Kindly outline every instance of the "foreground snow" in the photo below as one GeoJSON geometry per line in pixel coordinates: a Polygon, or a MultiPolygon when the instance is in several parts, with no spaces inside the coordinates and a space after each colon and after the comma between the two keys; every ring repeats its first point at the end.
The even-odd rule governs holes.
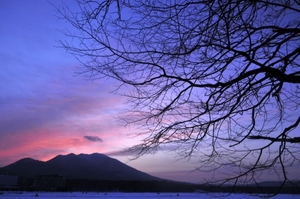
{"type": "MultiPolygon", "coordinates": [[[[240,194],[233,194],[229,196],[220,196],[220,194],[216,195],[210,195],[203,193],[158,193],[118,193],[120,192],[112,193],[101,193],[103,192],[97,193],[93,192],[83,193],[77,192],[69,193],[53,192],[55,193],[45,192],[29,192],[19,193],[5,192],[0,195],[0,199],[29,199],[33,198],[37,199],[43,199],[43,198],[47,199],[51,198],[60,199],[86,198],[90,199],[99,198],[111,199],[126,198],[137,198],[141,199],[148,198],[146,199],[153,198],[162,198],[166,199],[170,198],[183,199],[199,198],[203,199],[220,198],[236,199],[240,198],[247,199],[254,199],[259,197],[240,194]]],[[[296,199],[300,198],[300,195],[281,195],[283,194],[272,197],[275,199],[283,199],[287,198],[296,199]]]]}

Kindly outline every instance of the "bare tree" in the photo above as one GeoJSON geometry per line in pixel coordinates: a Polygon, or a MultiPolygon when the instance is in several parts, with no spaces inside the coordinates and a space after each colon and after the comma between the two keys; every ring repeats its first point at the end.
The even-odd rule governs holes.
{"type": "Polygon", "coordinates": [[[182,157],[199,157],[199,170],[219,172],[212,180],[222,183],[251,183],[259,181],[260,177],[266,173],[277,176],[283,183],[290,182],[297,176],[292,176],[288,169],[299,166],[300,81],[300,0],[201,0],[162,0],[152,1],[136,0],[132,1],[120,0],[112,0],[95,1],[83,0],[78,2],[79,13],[65,6],[58,9],[61,16],[80,31],[77,35],[65,31],[65,34],[73,39],[72,44],[61,40],[61,45],[80,60],[86,72],[90,72],[93,78],[109,77],[118,80],[121,88],[126,86],[128,103],[132,106],[125,121],[140,125],[142,131],[139,135],[142,139],[140,144],[131,148],[139,151],[137,156],[158,150],[162,146],[173,146],[182,157]]]}

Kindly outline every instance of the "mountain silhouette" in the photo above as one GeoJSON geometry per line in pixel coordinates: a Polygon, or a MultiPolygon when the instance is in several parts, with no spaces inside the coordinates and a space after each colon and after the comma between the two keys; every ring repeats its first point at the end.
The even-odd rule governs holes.
{"type": "Polygon", "coordinates": [[[86,154],[81,154],[77,155],[73,154],[63,155],[59,155],[50,160],[45,162],[36,160],[29,158],[25,158],[7,166],[0,168],[0,172],[6,172],[14,174],[24,178],[33,178],[39,175],[62,175],[70,179],[84,179],[107,180],[136,180],[141,181],[160,180],[160,178],[152,176],[146,173],[137,170],[115,159],[109,157],[103,154],[95,153],[90,155],[86,154]]]}

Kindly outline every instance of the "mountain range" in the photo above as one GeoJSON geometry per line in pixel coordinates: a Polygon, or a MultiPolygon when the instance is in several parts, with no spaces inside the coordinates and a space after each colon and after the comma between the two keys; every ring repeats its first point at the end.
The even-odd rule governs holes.
{"type": "Polygon", "coordinates": [[[298,181],[292,184],[287,184],[281,188],[281,182],[264,182],[260,184],[245,186],[224,186],[204,185],[179,182],[162,179],[137,170],[115,159],[109,157],[103,154],[95,153],[90,155],[84,154],[74,155],[76,154],[59,155],[47,161],[40,161],[29,158],[25,158],[4,167],[0,168],[0,174],[10,174],[19,176],[19,188],[22,190],[42,190],[53,191],[53,184],[46,186],[35,183],[38,176],[48,176],[56,175],[65,177],[67,183],[59,190],[70,191],[111,191],[140,192],[191,192],[197,190],[201,190],[205,192],[226,192],[230,193],[233,191],[240,193],[278,193],[278,189],[282,193],[300,193],[300,185],[298,181]]]}
{"type": "Polygon", "coordinates": [[[146,173],[137,170],[115,159],[109,157],[103,154],[95,153],[90,155],[86,154],[81,154],[77,155],[73,154],[63,155],[59,155],[45,162],[32,159],[33,158],[25,158],[7,166],[0,168],[0,173],[8,173],[12,174],[17,175],[23,178],[33,178],[39,175],[60,175],[64,176],[69,179],[82,179],[105,180],[110,180],[114,181],[121,180],[129,180],[146,181],[161,180],[160,178],[152,176],[146,173]]]}

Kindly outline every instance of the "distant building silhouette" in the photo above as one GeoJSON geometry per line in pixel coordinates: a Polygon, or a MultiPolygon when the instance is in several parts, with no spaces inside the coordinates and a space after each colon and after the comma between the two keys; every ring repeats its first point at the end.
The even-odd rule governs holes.
{"type": "Polygon", "coordinates": [[[14,175],[4,174],[0,174],[0,189],[13,189],[17,187],[18,185],[18,176],[14,175]]]}

